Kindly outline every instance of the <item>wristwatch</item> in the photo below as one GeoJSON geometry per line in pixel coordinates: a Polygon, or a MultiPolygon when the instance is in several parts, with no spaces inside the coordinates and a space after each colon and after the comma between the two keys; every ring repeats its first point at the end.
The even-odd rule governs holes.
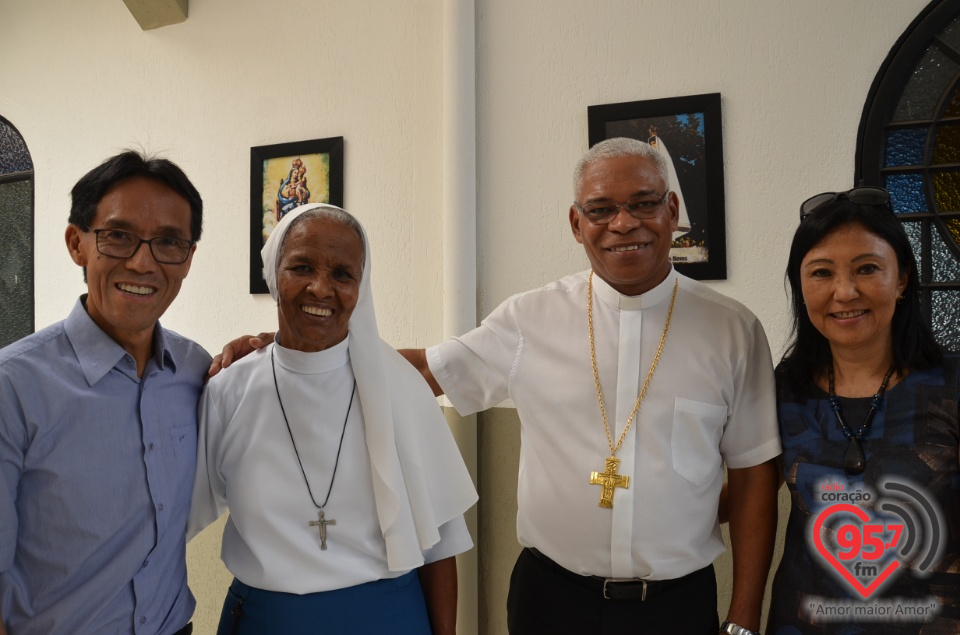
{"type": "Polygon", "coordinates": [[[720,628],[720,632],[730,635],[760,635],[760,633],[753,631],[729,621],[724,621],[720,628]]]}

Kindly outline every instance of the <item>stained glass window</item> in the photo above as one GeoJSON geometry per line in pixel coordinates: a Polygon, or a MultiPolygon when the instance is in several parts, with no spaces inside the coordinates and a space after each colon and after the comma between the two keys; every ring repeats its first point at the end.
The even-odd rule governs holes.
{"type": "Polygon", "coordinates": [[[866,185],[882,185],[890,191],[892,204],[907,232],[918,261],[923,303],[936,338],[950,349],[960,351],[960,0],[934,0],[918,16],[894,46],[875,79],[865,106],[859,134],[856,183],[866,185]]]}
{"type": "Polygon", "coordinates": [[[23,138],[8,121],[0,117],[0,254],[4,254],[0,261],[0,348],[34,331],[33,235],[33,164],[23,138]]]}

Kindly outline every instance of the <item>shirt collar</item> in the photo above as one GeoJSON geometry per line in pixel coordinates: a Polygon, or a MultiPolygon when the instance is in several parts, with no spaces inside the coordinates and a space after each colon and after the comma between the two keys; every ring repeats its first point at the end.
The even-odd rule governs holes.
{"type": "Polygon", "coordinates": [[[293,349],[284,348],[278,337],[273,352],[277,364],[287,370],[299,374],[321,374],[343,367],[350,360],[349,349],[349,334],[341,342],[327,349],[316,352],[305,352],[293,349]]]}
{"type": "Polygon", "coordinates": [[[593,275],[593,286],[596,294],[606,305],[626,311],[634,311],[647,309],[668,300],[672,296],[673,286],[677,276],[676,270],[672,267],[664,280],[652,289],[640,295],[630,296],[622,294],[612,287],[597,275],[593,275]]]}
{"type": "MultiPolygon", "coordinates": [[[[115,367],[136,380],[136,366],[129,354],[97,325],[86,311],[84,304],[87,296],[85,294],[80,297],[64,323],[64,330],[76,354],[85,377],[90,386],[94,385],[115,367]]],[[[154,331],[154,358],[156,365],[160,370],[164,369],[165,363],[169,363],[172,371],[176,372],[176,364],[171,351],[167,346],[163,330],[158,322],[154,331]]]]}

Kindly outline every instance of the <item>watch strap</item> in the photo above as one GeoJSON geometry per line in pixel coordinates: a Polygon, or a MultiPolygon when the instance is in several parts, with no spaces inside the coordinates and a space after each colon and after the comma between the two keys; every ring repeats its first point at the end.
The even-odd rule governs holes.
{"type": "Polygon", "coordinates": [[[723,622],[720,628],[720,632],[725,633],[728,635],[760,635],[758,632],[752,631],[728,620],[723,622]]]}

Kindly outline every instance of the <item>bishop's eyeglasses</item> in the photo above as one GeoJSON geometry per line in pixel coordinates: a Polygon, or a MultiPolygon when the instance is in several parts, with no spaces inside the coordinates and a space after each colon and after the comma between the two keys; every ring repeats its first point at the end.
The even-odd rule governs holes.
{"type": "Polygon", "coordinates": [[[643,220],[654,218],[658,210],[665,202],[670,190],[668,189],[661,195],[653,194],[638,196],[624,203],[619,203],[600,201],[586,204],[582,206],[575,201],[573,204],[586,219],[596,225],[604,225],[610,223],[617,215],[622,206],[634,219],[643,220]]]}
{"type": "Polygon", "coordinates": [[[149,239],[143,239],[133,233],[116,229],[103,228],[92,230],[96,236],[96,243],[99,253],[106,256],[118,258],[130,258],[135,254],[142,244],[146,243],[157,263],[164,264],[182,264],[188,259],[192,247],[196,241],[168,236],[159,236],[149,239]]]}

